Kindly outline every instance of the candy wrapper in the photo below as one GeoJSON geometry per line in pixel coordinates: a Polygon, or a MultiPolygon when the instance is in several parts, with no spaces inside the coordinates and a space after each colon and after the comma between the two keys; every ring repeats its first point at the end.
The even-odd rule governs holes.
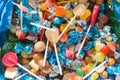
{"type": "MultiPolygon", "coordinates": [[[[12,13],[8,15],[12,15],[2,20],[2,24],[7,25],[7,23],[5,24],[7,18],[12,19],[8,26],[10,29],[6,31],[7,38],[0,40],[5,43],[1,49],[0,55],[2,62],[0,66],[5,70],[1,72],[0,77],[3,80],[3,78],[7,79],[18,80],[72,80],[120,80],[120,46],[119,42],[120,38],[118,34],[120,30],[119,27],[119,12],[120,0],[107,0],[109,1],[101,0],[22,0],[20,1],[10,1],[11,9],[10,7],[12,13]],[[13,7],[14,4],[14,9],[13,7]]],[[[1,8],[1,16],[6,15],[9,8],[5,7],[7,5],[2,5],[5,9],[1,8]],[[6,10],[4,14],[3,13],[6,10]]],[[[1,37],[5,35],[0,35],[1,37]]]]}

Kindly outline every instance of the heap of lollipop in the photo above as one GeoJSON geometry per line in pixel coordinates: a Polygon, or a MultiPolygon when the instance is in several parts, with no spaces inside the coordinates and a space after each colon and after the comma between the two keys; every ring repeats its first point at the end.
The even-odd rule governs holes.
{"type": "Polygon", "coordinates": [[[11,52],[5,53],[5,54],[2,59],[2,62],[6,68],[5,72],[5,76],[7,79],[18,80],[54,80],[105,80],[103,79],[110,80],[120,80],[120,55],[119,50],[120,46],[117,43],[117,38],[115,34],[111,34],[110,31],[111,26],[106,25],[106,24],[109,19],[107,15],[105,13],[105,1],[103,0],[58,0],[60,1],[52,0],[23,0],[19,2],[20,3],[11,1],[11,4],[15,5],[15,12],[13,16],[12,23],[14,26],[12,33],[15,33],[17,38],[22,41],[27,40],[34,42],[34,44],[25,45],[20,43],[21,42],[17,43],[14,49],[14,52],[9,51],[11,52]]]}

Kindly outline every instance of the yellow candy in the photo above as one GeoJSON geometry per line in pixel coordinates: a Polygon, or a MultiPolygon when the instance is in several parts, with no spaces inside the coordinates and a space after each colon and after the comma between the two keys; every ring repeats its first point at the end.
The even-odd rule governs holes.
{"type": "Polygon", "coordinates": [[[118,3],[120,3],[120,0],[117,0],[118,3]]]}
{"type": "Polygon", "coordinates": [[[104,61],[105,55],[101,52],[97,52],[94,57],[95,57],[95,60],[99,62],[100,62],[104,61]]]}
{"type": "MultiPolygon", "coordinates": [[[[67,25],[68,24],[61,24],[60,29],[61,32],[64,30],[67,25]]],[[[70,29],[70,27],[66,29],[65,32],[68,32],[70,29]]]]}
{"type": "Polygon", "coordinates": [[[85,14],[80,16],[81,21],[82,20],[86,20],[91,14],[91,11],[88,9],[87,9],[85,14]]]}
{"type": "Polygon", "coordinates": [[[111,40],[112,42],[112,36],[109,36],[105,39],[110,42],[111,40]]]}
{"type": "Polygon", "coordinates": [[[43,10],[47,10],[48,7],[44,4],[42,4],[41,9],[43,10]]]}
{"type": "Polygon", "coordinates": [[[66,10],[65,18],[66,17],[67,19],[71,19],[69,18],[73,17],[73,12],[70,10],[66,10]]]}
{"type": "Polygon", "coordinates": [[[102,43],[98,41],[97,43],[96,41],[95,49],[96,51],[100,51],[102,49],[103,45],[102,43]]]}
{"type": "Polygon", "coordinates": [[[99,76],[100,75],[96,72],[94,72],[91,77],[90,80],[96,80],[99,76]]]}
{"type": "Polygon", "coordinates": [[[87,69],[88,67],[89,72],[93,69],[94,65],[93,63],[89,63],[88,65],[87,63],[87,69]]]}

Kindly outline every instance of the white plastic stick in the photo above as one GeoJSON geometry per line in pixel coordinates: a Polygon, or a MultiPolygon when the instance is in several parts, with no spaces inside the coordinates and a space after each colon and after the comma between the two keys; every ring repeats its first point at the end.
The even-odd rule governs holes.
{"type": "Polygon", "coordinates": [[[81,44],[77,54],[75,55],[78,57],[81,51],[86,40],[88,35],[91,28],[91,27],[90,25],[85,36],[81,44]]]}
{"type": "Polygon", "coordinates": [[[16,3],[12,1],[13,4],[17,6],[19,5],[17,4],[16,3]]]}
{"type": "Polygon", "coordinates": [[[18,80],[24,76],[28,74],[29,73],[25,73],[23,74],[13,80],[18,80]]]}
{"type": "Polygon", "coordinates": [[[10,56],[9,58],[10,60],[15,63],[16,63],[17,66],[18,66],[30,74],[35,77],[39,80],[41,80],[41,78],[40,78],[36,75],[23,66],[21,64],[17,63],[15,62],[17,61],[14,61],[10,56]]]}
{"type": "Polygon", "coordinates": [[[62,32],[57,39],[57,43],[62,36],[66,30],[70,25],[75,18],[77,16],[75,15],[68,24],[62,32]]]}
{"type": "MultiPolygon", "coordinates": [[[[23,12],[24,11],[20,10],[20,14],[21,24],[21,30],[23,27],[23,12]]],[[[22,2],[20,4],[22,7],[22,2]]]]}
{"type": "Polygon", "coordinates": [[[54,45],[55,52],[57,61],[59,68],[61,76],[62,74],[62,70],[59,60],[57,51],[56,44],[57,43],[53,43],[54,45]]]}
{"type": "Polygon", "coordinates": [[[86,75],[83,77],[83,80],[84,80],[91,74],[102,66],[107,62],[107,60],[103,62],[98,66],[91,71],[86,75]]]}
{"type": "Polygon", "coordinates": [[[30,24],[35,26],[43,28],[49,30],[54,31],[56,31],[52,29],[41,25],[36,24],[31,22],[30,24]]]}
{"type": "Polygon", "coordinates": [[[46,48],[44,58],[43,66],[45,66],[47,54],[48,49],[49,41],[47,40],[46,48]]]}

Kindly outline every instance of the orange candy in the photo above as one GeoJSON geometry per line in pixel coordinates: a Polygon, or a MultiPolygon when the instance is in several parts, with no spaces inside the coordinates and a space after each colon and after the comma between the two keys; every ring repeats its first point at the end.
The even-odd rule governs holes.
{"type": "Polygon", "coordinates": [[[115,64],[115,59],[113,58],[109,58],[107,63],[110,67],[111,66],[115,64]]]}
{"type": "Polygon", "coordinates": [[[56,16],[61,17],[62,17],[66,14],[66,10],[64,8],[60,7],[56,8],[55,12],[56,16]]]}
{"type": "Polygon", "coordinates": [[[60,42],[64,42],[63,43],[67,41],[68,37],[68,34],[66,33],[64,33],[60,39],[60,42]]]}

